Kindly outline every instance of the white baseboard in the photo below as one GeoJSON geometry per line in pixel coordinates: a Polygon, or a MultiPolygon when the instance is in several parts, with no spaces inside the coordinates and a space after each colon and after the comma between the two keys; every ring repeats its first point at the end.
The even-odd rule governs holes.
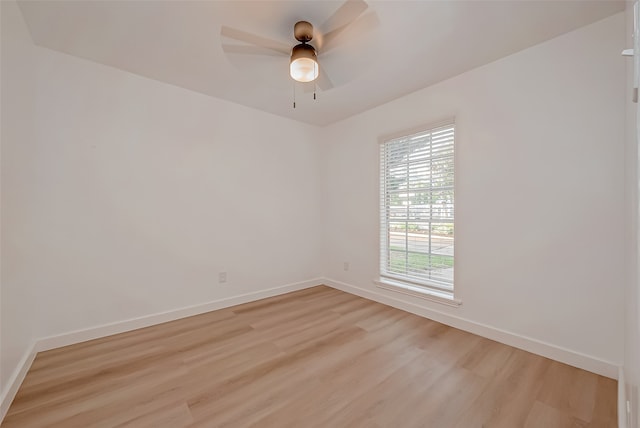
{"type": "Polygon", "coordinates": [[[621,365],[618,372],[618,407],[617,405],[618,413],[618,428],[628,428],[628,414],[627,409],[626,386],[626,381],[623,368],[621,365]]]}
{"type": "Polygon", "coordinates": [[[324,284],[331,287],[418,315],[466,331],[548,358],[595,373],[614,379],[618,377],[619,364],[603,360],[578,352],[491,326],[412,303],[402,299],[390,297],[373,290],[366,289],[324,277],[324,284]]]}
{"type": "Polygon", "coordinates": [[[137,329],[204,313],[295,291],[304,289],[323,284],[322,279],[317,278],[309,280],[216,300],[205,303],[117,322],[102,325],[74,331],[54,336],[36,339],[21,360],[10,379],[8,386],[2,394],[0,405],[0,424],[4,418],[37,353],[48,350],[137,329]]]}
{"type": "Polygon", "coordinates": [[[0,424],[1,424],[9,408],[11,403],[23,381],[36,355],[35,343],[33,343],[21,359],[8,382],[6,389],[2,393],[0,404],[0,424]]]}
{"type": "Polygon", "coordinates": [[[187,317],[270,297],[323,284],[320,278],[286,285],[216,300],[205,303],[154,314],[117,322],[74,331],[54,336],[43,338],[36,340],[36,351],[40,352],[111,335],[125,332],[187,317]]]}

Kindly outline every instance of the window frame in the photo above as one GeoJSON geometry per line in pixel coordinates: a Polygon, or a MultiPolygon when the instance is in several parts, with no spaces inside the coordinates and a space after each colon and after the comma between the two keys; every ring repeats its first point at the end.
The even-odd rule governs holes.
{"type": "MultiPolygon", "coordinates": [[[[456,292],[455,281],[455,243],[456,239],[455,226],[456,186],[457,180],[456,168],[458,131],[454,118],[448,119],[379,138],[378,145],[378,177],[379,187],[378,191],[379,217],[378,225],[379,237],[379,278],[374,282],[378,287],[434,301],[452,306],[459,306],[463,302],[455,297],[456,292]],[[386,267],[390,259],[388,238],[390,229],[388,217],[388,208],[386,202],[387,191],[386,184],[388,170],[385,163],[387,153],[385,146],[393,141],[414,136],[421,133],[430,133],[449,126],[453,128],[453,182],[451,188],[453,192],[453,211],[452,222],[454,226],[453,240],[454,244],[453,261],[453,277],[451,283],[441,282],[436,279],[413,278],[387,271],[386,267]]],[[[408,247],[405,251],[409,254],[408,247]]]]}

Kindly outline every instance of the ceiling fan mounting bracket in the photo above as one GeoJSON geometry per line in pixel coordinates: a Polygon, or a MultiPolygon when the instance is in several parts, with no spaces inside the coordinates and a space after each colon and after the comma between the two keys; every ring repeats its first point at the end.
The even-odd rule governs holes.
{"type": "Polygon", "coordinates": [[[313,37],[313,28],[312,24],[306,21],[300,21],[295,24],[294,29],[294,37],[299,41],[303,43],[307,43],[311,41],[313,37]]]}

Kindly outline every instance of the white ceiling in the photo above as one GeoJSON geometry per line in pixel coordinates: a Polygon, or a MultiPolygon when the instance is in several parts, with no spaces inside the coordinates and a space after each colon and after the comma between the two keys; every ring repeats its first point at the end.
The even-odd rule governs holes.
{"type": "Polygon", "coordinates": [[[294,83],[288,76],[288,58],[280,56],[227,54],[222,49],[221,25],[227,26],[294,45],[293,24],[299,20],[308,20],[318,28],[340,7],[341,2],[307,0],[303,1],[32,1],[22,0],[19,4],[34,41],[38,45],[125,70],[150,78],[311,124],[324,125],[337,121],[621,11],[625,8],[624,1],[543,0],[529,1],[367,1],[369,6],[361,22],[377,20],[378,26],[365,34],[358,34],[359,21],[340,35],[339,47],[318,58],[334,85],[332,89],[318,92],[317,101],[297,83],[297,109],[292,108],[294,83]]]}

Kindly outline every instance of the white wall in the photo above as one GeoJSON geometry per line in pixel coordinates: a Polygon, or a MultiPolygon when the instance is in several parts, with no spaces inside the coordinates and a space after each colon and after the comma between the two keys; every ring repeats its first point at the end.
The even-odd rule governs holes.
{"type": "Polygon", "coordinates": [[[417,92],[329,127],[325,139],[325,256],[327,277],[387,298],[391,297],[521,336],[608,363],[621,364],[623,357],[623,305],[625,210],[624,183],[625,65],[620,53],[624,45],[624,14],[619,14],[417,92]],[[456,294],[464,303],[458,309],[376,288],[372,281],[378,274],[378,138],[450,117],[456,118],[456,294]],[[350,271],[343,271],[343,261],[350,261],[350,271]]]}
{"type": "MultiPolygon", "coordinates": [[[[626,391],[626,398],[631,405],[632,413],[629,427],[638,427],[638,385],[640,385],[640,336],[638,310],[640,294],[638,292],[638,226],[640,222],[638,207],[638,164],[639,166],[637,127],[639,123],[637,104],[632,102],[633,74],[633,61],[629,58],[625,60],[627,73],[627,85],[625,97],[627,116],[625,142],[625,191],[626,203],[625,212],[626,216],[625,221],[629,226],[630,231],[626,235],[625,250],[627,257],[625,288],[625,337],[624,370],[626,391]]],[[[633,4],[629,1],[626,12],[626,47],[633,47],[633,4]]]]}
{"type": "MultiPolygon", "coordinates": [[[[35,112],[28,111],[27,106],[8,110],[12,116],[3,117],[2,161],[3,195],[3,274],[3,330],[3,384],[29,340],[137,317],[315,278],[320,275],[319,167],[316,128],[45,49],[23,47],[34,52],[36,64],[10,61],[9,74],[2,88],[11,88],[7,105],[19,98],[15,82],[26,82],[35,93],[35,112]],[[18,75],[36,70],[35,83],[18,75]],[[218,272],[228,272],[227,284],[218,284],[218,272]],[[25,292],[32,297],[23,302],[14,296],[25,292]],[[3,125],[16,122],[7,133],[3,125]]],[[[5,30],[11,37],[24,35],[23,23],[5,30]]],[[[5,5],[14,14],[15,4],[5,5]]]]}
{"type": "Polygon", "coordinates": [[[0,281],[0,393],[5,389],[9,377],[29,347],[32,336],[34,305],[30,288],[32,284],[29,277],[28,253],[32,250],[32,244],[21,237],[29,233],[26,219],[29,215],[32,199],[24,190],[28,189],[36,171],[28,149],[34,145],[33,126],[36,82],[35,73],[35,52],[17,6],[13,3],[2,2],[1,15],[1,99],[0,138],[2,142],[1,151],[1,202],[2,212],[0,225],[2,237],[1,248],[2,259],[0,281]]]}
{"type": "Polygon", "coordinates": [[[316,196],[319,186],[314,128],[43,49],[40,55],[36,161],[39,174],[39,214],[33,220],[38,251],[32,262],[38,266],[38,312],[51,321],[39,332],[47,336],[83,325],[112,321],[317,277],[318,205],[316,196]],[[221,271],[228,271],[228,284],[219,286],[216,275],[221,271]]]}

